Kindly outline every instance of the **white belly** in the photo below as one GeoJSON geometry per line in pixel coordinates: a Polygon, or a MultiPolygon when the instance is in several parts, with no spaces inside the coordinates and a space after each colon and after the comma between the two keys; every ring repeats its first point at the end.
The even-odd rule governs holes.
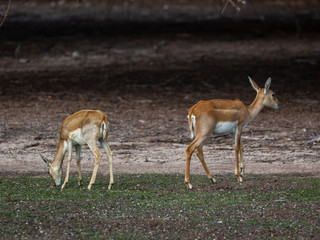
{"type": "Polygon", "coordinates": [[[81,129],[78,129],[74,131],[69,133],[69,138],[75,143],[80,144],[78,145],[82,145],[86,144],[86,142],[83,136],[81,129]]]}
{"type": "Polygon", "coordinates": [[[234,121],[236,122],[218,122],[214,130],[214,134],[218,134],[231,133],[235,133],[237,124],[238,124],[238,121],[234,121]]]}

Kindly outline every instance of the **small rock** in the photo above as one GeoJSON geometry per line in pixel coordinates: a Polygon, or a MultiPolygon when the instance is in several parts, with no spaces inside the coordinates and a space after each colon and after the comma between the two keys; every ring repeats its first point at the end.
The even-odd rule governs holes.
{"type": "Polygon", "coordinates": [[[25,64],[30,62],[30,59],[25,58],[21,58],[20,60],[19,58],[19,63],[21,63],[25,64]]]}
{"type": "Polygon", "coordinates": [[[77,59],[81,56],[80,55],[78,51],[74,51],[72,54],[72,58],[77,59]]]}

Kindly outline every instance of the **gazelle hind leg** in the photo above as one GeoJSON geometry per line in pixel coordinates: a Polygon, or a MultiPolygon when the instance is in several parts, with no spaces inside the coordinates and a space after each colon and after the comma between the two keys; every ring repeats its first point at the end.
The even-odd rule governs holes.
{"type": "MultiPolygon", "coordinates": [[[[193,153],[198,147],[203,145],[203,144],[206,140],[208,137],[208,135],[205,135],[201,137],[196,137],[190,144],[186,149],[186,163],[185,178],[185,182],[188,186],[189,189],[192,189],[192,185],[190,181],[190,166],[191,158],[193,153]]],[[[202,160],[199,157],[200,161],[202,160]]],[[[211,175],[210,172],[209,174],[211,175]]]]}
{"type": "Polygon", "coordinates": [[[95,142],[87,142],[88,145],[90,149],[93,153],[95,158],[94,167],[94,168],[90,182],[88,186],[89,191],[90,190],[92,186],[95,182],[96,177],[98,169],[102,155],[98,147],[95,142]]]}
{"type": "Polygon", "coordinates": [[[76,159],[78,170],[78,185],[80,186],[82,182],[81,166],[81,147],[82,146],[78,145],[74,148],[76,148],[76,159]]]}
{"type": "Polygon", "coordinates": [[[196,140],[196,139],[192,141],[186,149],[186,160],[185,177],[185,183],[187,184],[188,188],[188,189],[192,189],[192,185],[190,181],[190,164],[192,155],[195,149],[194,144],[195,146],[196,140]]]}
{"type": "Polygon", "coordinates": [[[185,177],[185,181],[187,184],[189,189],[192,189],[192,185],[190,181],[190,165],[191,157],[194,151],[200,146],[201,146],[201,151],[197,150],[197,154],[209,178],[212,176],[211,180],[215,178],[210,174],[204,161],[202,149],[202,147],[205,142],[212,133],[215,128],[216,124],[214,119],[209,119],[205,118],[201,120],[205,122],[197,121],[195,124],[195,129],[196,137],[189,145],[186,149],[186,166],[185,177]],[[211,122],[211,124],[207,125],[203,123],[209,123],[211,122]],[[203,126],[201,127],[199,129],[199,126],[203,126]],[[207,127],[202,127],[205,126],[207,127]]]}
{"type": "Polygon", "coordinates": [[[110,179],[109,185],[108,187],[109,191],[112,187],[114,183],[113,168],[112,164],[113,160],[112,159],[113,155],[111,150],[108,144],[105,140],[102,140],[100,141],[108,156],[109,165],[110,179]]]}
{"type": "Polygon", "coordinates": [[[200,146],[196,149],[196,153],[206,173],[206,174],[211,181],[212,183],[216,183],[216,179],[214,177],[209,171],[207,166],[204,160],[203,150],[203,146],[202,145],[200,146]]]}

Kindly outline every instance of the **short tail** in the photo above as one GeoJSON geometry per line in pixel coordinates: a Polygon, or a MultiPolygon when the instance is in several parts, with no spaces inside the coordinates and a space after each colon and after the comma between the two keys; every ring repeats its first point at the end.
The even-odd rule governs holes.
{"type": "Polygon", "coordinates": [[[191,139],[194,139],[195,135],[195,130],[194,126],[195,128],[195,123],[196,119],[194,115],[188,115],[188,119],[189,127],[191,134],[191,139]]]}
{"type": "Polygon", "coordinates": [[[102,130],[102,135],[103,139],[105,139],[106,141],[108,134],[109,126],[109,122],[107,121],[105,122],[104,120],[102,123],[101,132],[102,130]]]}

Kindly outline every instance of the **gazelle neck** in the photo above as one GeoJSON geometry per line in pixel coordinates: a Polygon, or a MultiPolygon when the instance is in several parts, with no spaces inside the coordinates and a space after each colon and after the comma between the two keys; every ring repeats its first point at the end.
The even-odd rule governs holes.
{"type": "Polygon", "coordinates": [[[56,152],[55,157],[52,163],[52,167],[60,169],[62,166],[63,161],[67,148],[66,142],[62,140],[59,140],[56,152]]]}
{"type": "Polygon", "coordinates": [[[257,93],[257,94],[254,100],[248,107],[248,109],[250,117],[251,122],[260,112],[263,108],[264,107],[263,103],[263,99],[264,93],[259,91],[263,91],[261,88],[257,93]]]}

